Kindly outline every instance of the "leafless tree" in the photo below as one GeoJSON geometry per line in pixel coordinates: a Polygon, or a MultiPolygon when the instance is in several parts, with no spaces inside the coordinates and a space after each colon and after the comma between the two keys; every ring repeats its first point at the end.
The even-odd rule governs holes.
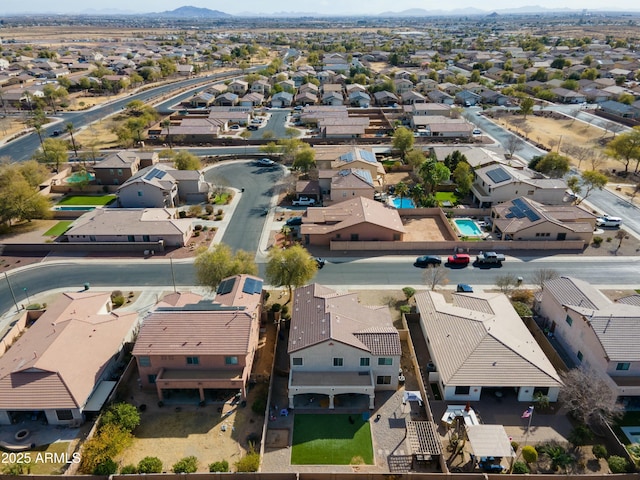
{"type": "Polygon", "coordinates": [[[529,139],[529,135],[533,129],[533,127],[527,123],[526,123],[521,126],[521,130],[523,131],[526,141],[527,140],[529,139]]]}
{"type": "Polygon", "coordinates": [[[517,276],[513,274],[507,274],[503,275],[500,275],[496,277],[495,283],[502,293],[508,295],[519,285],[519,281],[517,276]]]}
{"type": "Polygon", "coordinates": [[[546,281],[555,279],[560,277],[556,270],[547,268],[542,268],[534,271],[531,279],[532,283],[538,286],[541,291],[546,281]]]}
{"type": "Polygon", "coordinates": [[[445,286],[449,281],[447,275],[447,270],[444,266],[440,265],[435,266],[426,268],[423,274],[423,280],[426,285],[433,291],[439,285],[445,286]]]}
{"type": "Polygon", "coordinates": [[[610,422],[621,416],[624,411],[623,406],[617,402],[617,394],[602,376],[594,371],[584,368],[575,368],[565,372],[559,372],[564,385],[560,394],[560,399],[563,404],[575,418],[585,424],[598,427],[610,422]]]}
{"type": "Polygon", "coordinates": [[[605,162],[607,158],[602,152],[598,151],[594,152],[590,158],[591,170],[593,171],[597,171],[605,162]]]}
{"type": "Polygon", "coordinates": [[[589,148],[571,144],[565,147],[564,149],[567,154],[572,157],[578,161],[578,169],[582,168],[581,167],[581,163],[585,160],[593,155],[593,150],[589,148]]]}
{"type": "Polygon", "coordinates": [[[616,134],[624,130],[625,128],[626,127],[616,122],[612,122],[612,125],[610,125],[609,129],[613,134],[613,138],[615,138],[616,134]]]}
{"type": "Polygon", "coordinates": [[[507,151],[509,158],[513,157],[513,156],[516,152],[517,151],[522,148],[521,140],[515,135],[510,135],[505,144],[506,145],[504,145],[507,151]]]}
{"type": "Polygon", "coordinates": [[[615,238],[619,241],[616,249],[615,251],[616,255],[621,247],[623,240],[629,238],[624,230],[620,230],[616,233],[615,238]]]}

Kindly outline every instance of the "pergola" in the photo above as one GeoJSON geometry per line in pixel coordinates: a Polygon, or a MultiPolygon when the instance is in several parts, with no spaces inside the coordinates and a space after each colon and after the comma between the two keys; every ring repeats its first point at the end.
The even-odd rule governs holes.
{"type": "Polygon", "coordinates": [[[407,432],[407,440],[410,451],[414,461],[423,462],[434,460],[442,454],[442,446],[435,423],[431,421],[409,421],[406,426],[407,432]]]}

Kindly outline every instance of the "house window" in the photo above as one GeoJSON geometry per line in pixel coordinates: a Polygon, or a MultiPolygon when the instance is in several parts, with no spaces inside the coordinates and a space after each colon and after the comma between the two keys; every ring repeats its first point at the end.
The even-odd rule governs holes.
{"type": "Polygon", "coordinates": [[[156,382],[157,375],[155,374],[150,374],[147,376],[149,384],[155,384],[156,382]]]}
{"type": "Polygon", "coordinates": [[[393,365],[393,359],[389,357],[382,357],[378,358],[378,365],[381,366],[388,366],[393,365]]]}
{"type": "Polygon", "coordinates": [[[350,235],[351,242],[352,241],[358,241],[359,239],[359,234],[354,234],[356,233],[350,235]]]}
{"type": "Polygon", "coordinates": [[[628,362],[619,362],[621,363],[617,363],[616,370],[621,371],[626,371],[630,369],[630,363],[628,362]]]}
{"type": "Polygon", "coordinates": [[[186,361],[187,365],[198,365],[199,363],[199,357],[193,356],[188,356],[187,358],[186,356],[186,361]]]}
{"type": "Polygon", "coordinates": [[[377,376],[377,377],[376,381],[377,385],[390,385],[391,383],[391,376],[377,376]]]}
{"type": "Polygon", "coordinates": [[[150,240],[150,236],[148,235],[143,235],[143,241],[145,242],[149,242],[150,240]]]}
{"type": "Polygon", "coordinates": [[[73,415],[71,410],[56,410],[56,415],[58,420],[73,420],[73,415]]]}
{"type": "Polygon", "coordinates": [[[360,366],[362,367],[366,367],[370,366],[370,359],[367,357],[361,357],[360,360],[360,366]]]}
{"type": "Polygon", "coordinates": [[[226,357],[225,358],[225,365],[237,365],[238,363],[238,357],[236,356],[228,356],[226,357]]]}
{"type": "Polygon", "coordinates": [[[135,242],[135,237],[132,235],[128,235],[127,238],[128,238],[128,242],[135,242]]]}
{"type": "Polygon", "coordinates": [[[344,365],[343,360],[343,358],[335,357],[333,359],[333,366],[336,367],[341,367],[344,365]]]}
{"type": "Polygon", "coordinates": [[[400,234],[398,233],[394,233],[393,236],[393,240],[395,241],[399,241],[400,239],[400,234]]]}
{"type": "Polygon", "coordinates": [[[150,357],[148,356],[142,356],[138,357],[138,362],[140,367],[149,367],[151,366],[150,357]]]}
{"type": "Polygon", "coordinates": [[[566,317],[566,323],[570,326],[572,325],[573,321],[573,320],[568,314],[566,317]]]}
{"type": "Polygon", "coordinates": [[[292,360],[292,364],[295,366],[302,366],[303,364],[303,358],[301,357],[293,357],[292,360]]]}
{"type": "Polygon", "coordinates": [[[528,195],[534,195],[535,191],[534,193],[534,190],[529,190],[528,193],[528,195]]]}
{"type": "Polygon", "coordinates": [[[455,394],[458,395],[469,395],[470,391],[470,386],[456,386],[455,389],[455,394]]]}
{"type": "Polygon", "coordinates": [[[143,196],[143,192],[141,191],[137,191],[137,193],[138,197],[142,197],[143,196]]]}
{"type": "Polygon", "coordinates": [[[118,169],[117,172],[118,176],[122,176],[123,172],[122,169],[118,169]]]}
{"type": "Polygon", "coordinates": [[[583,358],[583,355],[581,351],[578,351],[577,353],[577,357],[580,362],[582,362],[583,358]]]}

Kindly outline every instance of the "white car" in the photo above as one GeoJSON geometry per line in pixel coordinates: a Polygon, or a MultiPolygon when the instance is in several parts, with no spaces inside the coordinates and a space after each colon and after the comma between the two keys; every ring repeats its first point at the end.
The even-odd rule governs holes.
{"type": "Polygon", "coordinates": [[[482,131],[481,130],[476,128],[472,132],[473,135],[481,135],[482,133],[482,131]]]}
{"type": "Polygon", "coordinates": [[[315,204],[316,200],[312,198],[302,196],[304,197],[300,197],[297,199],[292,201],[292,205],[297,206],[311,206],[315,204]]]}
{"type": "Polygon", "coordinates": [[[597,226],[606,227],[620,227],[622,223],[622,222],[621,218],[607,215],[605,215],[602,217],[597,218],[596,223],[597,226]]]}

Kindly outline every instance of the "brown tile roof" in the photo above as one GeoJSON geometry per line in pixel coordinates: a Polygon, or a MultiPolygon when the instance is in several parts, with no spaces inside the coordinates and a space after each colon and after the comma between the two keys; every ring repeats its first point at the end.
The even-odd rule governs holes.
{"type": "Polygon", "coordinates": [[[295,289],[294,296],[288,351],[291,353],[331,339],[369,352],[373,355],[392,356],[401,354],[399,334],[393,326],[388,307],[370,307],[362,305],[358,302],[357,294],[341,294],[321,285],[313,284],[295,289]]]}
{"type": "Polygon", "coordinates": [[[107,311],[110,294],[106,292],[63,293],[47,310],[0,359],[0,409],[37,410],[59,408],[81,408],[90,395],[105,366],[121,346],[137,321],[137,313],[116,313],[107,311]]]}

